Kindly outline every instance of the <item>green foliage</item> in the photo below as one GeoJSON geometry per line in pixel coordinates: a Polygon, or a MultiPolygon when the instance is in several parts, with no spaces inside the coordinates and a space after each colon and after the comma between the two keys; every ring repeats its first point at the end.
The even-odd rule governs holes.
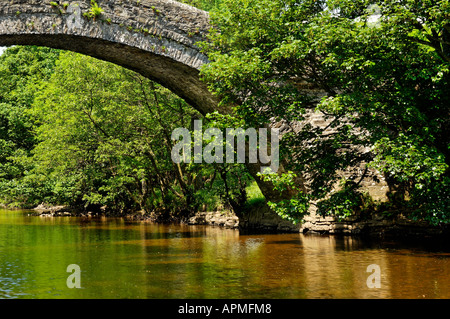
{"type": "MultiPolygon", "coordinates": [[[[449,139],[450,125],[449,115],[450,99],[448,1],[350,1],[346,0],[314,1],[225,0],[211,12],[212,23],[215,27],[202,47],[212,61],[201,70],[202,77],[221,99],[221,103],[234,106],[234,115],[249,125],[257,127],[277,120],[297,129],[283,136],[280,151],[288,169],[307,177],[307,196],[319,205],[324,213],[346,216],[362,207],[366,207],[364,197],[360,191],[362,179],[369,175],[370,168],[375,168],[385,174],[393,207],[409,216],[448,222],[445,212],[450,211],[448,184],[450,157],[449,139]],[[316,113],[323,117],[325,125],[317,126],[303,120],[305,116],[316,113]],[[324,96],[318,104],[313,92],[319,92],[324,96]],[[436,197],[442,200],[436,209],[436,197]]],[[[281,214],[289,218],[305,209],[305,199],[293,203],[283,198],[281,214]]]]}
{"type": "Polygon", "coordinates": [[[59,55],[58,51],[46,48],[30,47],[13,47],[6,50],[0,57],[0,151],[0,201],[5,204],[9,204],[13,206],[28,196],[23,193],[23,187],[19,182],[30,168],[30,164],[26,160],[37,142],[34,133],[35,118],[29,113],[35,96],[39,89],[39,82],[48,79],[53,71],[55,63],[59,55]]]}
{"type": "Polygon", "coordinates": [[[255,180],[250,184],[246,187],[246,191],[247,199],[245,204],[247,208],[250,207],[257,206],[266,202],[265,196],[262,193],[255,180]]]}
{"type": "Polygon", "coordinates": [[[188,191],[174,181],[176,170],[170,158],[170,130],[178,126],[186,126],[190,120],[190,114],[195,114],[184,102],[170,94],[167,90],[132,72],[111,64],[75,54],[65,53],[59,60],[55,72],[48,83],[44,83],[33,109],[34,115],[40,120],[37,132],[40,143],[33,149],[33,159],[35,166],[29,178],[33,179],[41,175],[54,182],[56,187],[68,188],[63,192],[53,190],[55,197],[54,202],[62,202],[75,206],[87,207],[92,205],[107,206],[111,211],[120,212],[139,210],[147,212],[164,207],[172,210],[187,205],[185,197],[188,191]]]}
{"type": "MultiPolygon", "coordinates": [[[[203,127],[261,127],[277,120],[294,129],[282,136],[280,150],[286,174],[262,176],[281,194],[280,200],[268,203],[279,215],[294,222],[300,221],[314,202],[320,214],[330,214],[343,218],[372,209],[394,211],[435,224],[450,222],[450,141],[450,29],[448,19],[449,1],[379,0],[308,0],[302,1],[256,0],[184,1],[209,11],[213,25],[208,40],[200,45],[212,62],[201,69],[201,75],[223,104],[235,108],[232,115],[209,114],[203,127]],[[389,202],[377,207],[362,190],[362,180],[368,179],[373,168],[382,173],[389,187],[389,202]],[[319,126],[304,119],[312,115],[320,115],[324,124],[319,126]]],[[[57,54],[53,51],[17,47],[9,49],[0,59],[1,86],[0,91],[0,198],[3,202],[33,204],[43,201],[83,206],[108,206],[112,211],[141,210],[148,212],[159,210],[191,212],[200,209],[230,208],[240,213],[246,205],[265,200],[248,187],[253,182],[242,164],[174,164],[169,156],[172,144],[170,133],[175,127],[188,127],[198,115],[180,99],[158,85],[122,68],[74,54],[63,53],[54,70],[57,54]]],[[[104,11],[92,0],[91,10],[84,15],[95,20],[104,11]]],[[[129,31],[148,33],[130,26],[129,31]]]]}
{"type": "Polygon", "coordinates": [[[352,183],[345,183],[337,192],[332,193],[328,199],[320,201],[317,205],[317,213],[322,216],[331,215],[336,217],[341,220],[354,216],[357,216],[369,210],[374,211],[375,207],[374,203],[370,196],[366,193],[362,193],[356,189],[352,183]]]}
{"type": "Polygon", "coordinates": [[[294,223],[295,224],[301,221],[303,217],[308,213],[310,197],[296,186],[295,179],[298,176],[290,170],[289,172],[281,174],[260,174],[260,177],[265,181],[271,182],[275,190],[281,193],[288,191],[296,193],[288,199],[282,199],[276,202],[272,201],[268,202],[269,207],[281,217],[294,223]]]}
{"type": "Polygon", "coordinates": [[[30,47],[15,47],[7,50],[0,60],[0,71],[2,75],[2,104],[0,120],[0,144],[3,150],[0,156],[0,202],[13,206],[32,207],[43,202],[50,204],[65,204],[80,210],[97,210],[103,207],[109,214],[122,214],[132,212],[155,213],[159,216],[177,215],[183,217],[197,210],[240,209],[245,199],[245,190],[250,178],[242,165],[231,165],[175,164],[171,158],[172,145],[171,132],[178,127],[189,127],[193,118],[200,118],[199,114],[183,101],[159,85],[133,72],[115,65],[77,54],[30,47]]]}
{"type": "Polygon", "coordinates": [[[89,12],[84,13],[83,15],[88,18],[93,18],[91,19],[96,20],[96,18],[100,17],[101,15],[104,11],[101,7],[100,8],[95,0],[91,0],[91,7],[89,11],[89,12]]]}
{"type": "Polygon", "coordinates": [[[215,8],[221,4],[223,2],[220,0],[182,0],[184,1],[179,1],[185,3],[203,10],[208,11],[213,10],[211,9],[215,8]]]}
{"type": "Polygon", "coordinates": [[[379,140],[375,143],[374,148],[375,157],[371,164],[380,171],[385,173],[390,178],[395,179],[397,183],[414,183],[415,189],[423,189],[425,185],[430,183],[434,180],[439,178],[448,170],[448,165],[445,161],[444,155],[434,148],[424,145],[423,141],[419,140],[417,135],[409,136],[400,133],[394,141],[386,137],[379,140]]]}

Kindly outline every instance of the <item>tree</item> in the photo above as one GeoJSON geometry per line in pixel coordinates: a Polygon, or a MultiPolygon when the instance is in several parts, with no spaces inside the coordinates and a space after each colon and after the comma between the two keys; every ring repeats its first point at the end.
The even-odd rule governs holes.
{"type": "Polygon", "coordinates": [[[24,163],[23,159],[28,157],[36,142],[35,136],[33,132],[34,119],[29,112],[34,100],[40,82],[49,78],[53,71],[55,63],[59,55],[59,51],[47,48],[33,47],[25,47],[16,46],[7,49],[0,57],[0,201],[6,204],[17,204],[27,195],[22,192],[19,182],[29,167],[24,163]]]}
{"type": "Polygon", "coordinates": [[[189,163],[176,163],[172,161],[171,154],[175,141],[170,137],[174,128],[189,128],[193,120],[200,118],[200,114],[178,97],[159,85],[131,71],[118,66],[74,53],[28,47],[17,47],[8,50],[0,67],[4,72],[3,101],[2,136],[1,202],[20,207],[32,207],[43,202],[55,205],[64,204],[81,211],[105,208],[109,214],[120,214],[139,211],[149,214],[154,213],[158,218],[185,217],[197,210],[223,208],[238,209],[245,200],[245,187],[250,180],[240,165],[208,165],[189,163]],[[21,104],[17,101],[27,101],[21,104]]]}
{"type": "Polygon", "coordinates": [[[372,167],[384,173],[390,187],[390,208],[380,205],[379,209],[394,209],[405,212],[412,218],[423,218],[434,223],[448,222],[450,209],[449,178],[449,110],[448,1],[349,1],[345,0],[313,1],[228,0],[211,15],[214,27],[203,47],[212,62],[203,68],[202,75],[222,102],[234,106],[235,114],[250,126],[262,126],[274,121],[285,123],[291,129],[282,139],[281,151],[284,157],[290,159],[286,167],[295,173],[269,177],[281,190],[292,184],[294,175],[302,174],[307,179],[307,191],[302,191],[299,185],[297,195],[289,200],[272,203],[272,207],[283,216],[292,220],[299,220],[308,210],[308,203],[315,202],[320,214],[330,213],[344,217],[363,209],[368,197],[361,191],[360,183],[372,167]],[[314,112],[322,114],[326,126],[315,126],[305,120],[314,112]],[[362,174],[354,168],[362,168],[362,174]]]}
{"type": "Polygon", "coordinates": [[[19,182],[22,189],[22,199],[34,204],[43,201],[52,204],[65,204],[80,210],[91,210],[105,207],[109,214],[121,214],[139,211],[147,214],[156,213],[158,218],[185,217],[207,204],[213,209],[221,205],[233,207],[236,191],[228,185],[233,177],[245,187],[247,181],[242,173],[238,175],[239,168],[173,162],[171,156],[174,144],[171,135],[175,127],[188,128],[193,120],[201,116],[181,99],[166,89],[134,72],[112,64],[77,54],[66,52],[61,54],[50,80],[42,82],[30,114],[36,119],[34,126],[37,143],[28,157],[22,159],[30,168],[19,182]]]}
{"type": "Polygon", "coordinates": [[[52,185],[50,198],[52,202],[63,203],[85,208],[90,205],[107,206],[112,211],[121,212],[137,210],[149,212],[165,203],[168,209],[181,204],[176,198],[182,201],[189,201],[190,191],[186,186],[184,180],[176,177],[178,171],[170,159],[170,130],[175,127],[187,125],[195,112],[183,101],[158,85],[133,72],[111,64],[73,53],[64,53],[58,62],[55,72],[48,83],[44,84],[33,108],[33,114],[40,119],[37,134],[40,142],[33,151],[34,171],[28,177],[29,181],[41,178],[52,185]]]}

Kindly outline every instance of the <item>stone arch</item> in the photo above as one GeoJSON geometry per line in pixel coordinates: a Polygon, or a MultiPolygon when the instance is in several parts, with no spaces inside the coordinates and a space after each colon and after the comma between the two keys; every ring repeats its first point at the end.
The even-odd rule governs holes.
{"type": "MultiPolygon", "coordinates": [[[[229,109],[221,109],[218,105],[218,101],[199,78],[199,68],[208,62],[208,57],[201,53],[196,43],[204,39],[210,27],[208,12],[171,0],[96,0],[97,5],[105,11],[96,18],[85,16],[91,9],[91,0],[9,0],[0,2],[0,46],[23,45],[37,45],[76,52],[114,63],[137,72],[161,84],[179,96],[204,115],[211,112],[228,113],[229,109]]],[[[247,164],[250,173],[256,180],[262,192],[268,200],[279,196],[273,189],[271,183],[262,181],[257,174],[260,170],[260,164],[247,164]]],[[[271,216],[271,222],[277,229],[283,221],[280,217],[272,212],[266,212],[271,216]]],[[[243,224],[256,224],[256,228],[260,227],[262,217],[258,216],[254,221],[243,221],[243,224]]]]}
{"type": "Polygon", "coordinates": [[[204,38],[209,28],[209,17],[207,12],[195,8],[172,0],[97,0],[98,6],[104,10],[102,14],[96,17],[88,17],[87,15],[91,9],[91,0],[69,1],[12,0],[0,2],[0,46],[21,45],[38,45],[77,52],[114,63],[135,71],[165,86],[181,97],[203,114],[217,110],[217,101],[199,78],[199,68],[209,61],[195,44],[204,38]]]}

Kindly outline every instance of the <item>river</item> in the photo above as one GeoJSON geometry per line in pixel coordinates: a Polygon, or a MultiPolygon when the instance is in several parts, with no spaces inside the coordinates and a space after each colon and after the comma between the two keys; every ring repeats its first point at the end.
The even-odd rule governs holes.
{"type": "Polygon", "coordinates": [[[146,222],[132,222],[119,218],[44,217],[32,216],[26,212],[0,210],[0,298],[52,299],[61,298],[93,299],[154,298],[162,299],[207,298],[266,298],[300,299],[305,298],[450,298],[450,245],[444,242],[429,242],[422,240],[411,242],[368,240],[352,237],[342,237],[299,234],[243,234],[236,230],[208,226],[170,225],[154,224],[146,222]],[[68,288],[67,279],[72,273],[66,270],[71,263],[79,266],[81,288],[68,288]],[[379,288],[368,288],[367,278],[373,274],[366,270],[369,265],[379,265],[379,288]]]}

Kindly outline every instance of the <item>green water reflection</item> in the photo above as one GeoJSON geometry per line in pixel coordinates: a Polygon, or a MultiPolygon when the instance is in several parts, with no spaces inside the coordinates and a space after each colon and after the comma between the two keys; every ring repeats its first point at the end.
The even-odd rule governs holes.
{"type": "Polygon", "coordinates": [[[30,216],[25,212],[0,211],[0,298],[188,298],[450,298],[450,254],[446,244],[430,245],[366,242],[356,238],[294,234],[244,235],[235,230],[201,226],[173,225],[158,225],[142,222],[127,222],[122,219],[86,219],[71,217],[49,218],[30,216]],[[66,270],[69,264],[78,264],[81,269],[81,289],[69,289],[65,283],[69,274],[66,270]],[[369,264],[378,264],[381,269],[381,288],[368,288],[366,282],[368,275],[366,269],[369,264]]]}

